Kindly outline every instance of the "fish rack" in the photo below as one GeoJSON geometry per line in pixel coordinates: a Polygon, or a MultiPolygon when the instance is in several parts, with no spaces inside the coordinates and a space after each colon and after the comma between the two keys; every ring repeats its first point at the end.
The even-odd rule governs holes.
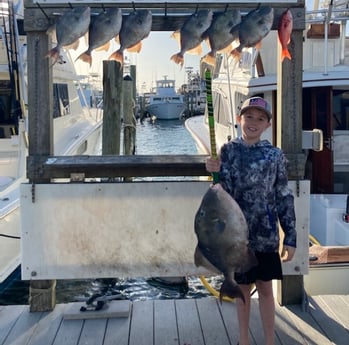
{"type": "MultiPolygon", "coordinates": [[[[152,26],[152,31],[170,31],[178,29],[189,15],[199,8],[210,9],[215,12],[229,8],[237,7],[246,13],[259,4],[266,3],[274,8],[274,22],[271,30],[277,30],[278,22],[280,16],[286,8],[291,8],[294,20],[293,26],[294,56],[302,56],[302,35],[305,24],[305,16],[304,1],[293,1],[295,0],[273,2],[259,1],[240,2],[236,1],[176,1],[167,2],[159,1],[135,1],[131,2],[117,1],[73,1],[69,3],[59,0],[43,0],[37,1],[25,0],[24,28],[27,33],[28,51],[28,79],[31,84],[29,99],[36,100],[29,103],[29,129],[30,141],[28,163],[28,177],[38,182],[44,177],[45,182],[61,176],[59,164],[51,163],[49,171],[44,161],[52,156],[53,148],[51,147],[52,119],[45,115],[50,113],[52,97],[49,86],[52,82],[52,75],[49,60],[44,58],[50,46],[50,39],[46,32],[57,16],[69,8],[75,6],[90,6],[93,12],[105,7],[117,6],[122,8],[124,16],[137,9],[144,8],[150,9],[153,15],[152,26]]],[[[94,177],[104,177],[106,170],[112,171],[107,167],[114,164],[108,158],[103,162],[98,157],[98,166],[94,170],[94,177]]],[[[298,79],[301,78],[302,63],[301,59],[295,59],[291,65],[293,70],[292,75],[298,75],[298,79]]],[[[285,114],[289,113],[289,107],[294,108],[294,103],[286,104],[286,97],[283,97],[282,107],[285,114]]],[[[289,143],[285,151],[291,153],[294,148],[294,136],[289,140],[279,139],[289,143]]],[[[297,146],[301,151],[301,130],[295,130],[291,132],[298,132],[296,140],[297,146]]],[[[202,160],[200,163],[193,163],[193,170],[203,170],[202,160]]],[[[286,128],[294,128],[293,124],[288,124],[286,118],[281,122],[286,123],[286,128]]],[[[140,171],[144,172],[147,168],[137,170],[129,173],[134,176],[140,171]]],[[[71,162],[66,163],[72,167],[76,164],[71,157],[71,162]]],[[[163,166],[165,176],[168,168],[165,162],[163,166]]],[[[159,176],[163,175],[161,166],[158,166],[159,176]]],[[[293,99],[288,88],[287,99],[293,99]]],[[[289,160],[294,161],[296,156],[290,155],[289,160]]],[[[285,81],[290,80],[286,75],[284,68],[285,81]]],[[[290,130],[286,129],[284,139],[290,130]]],[[[298,175],[295,168],[293,175],[298,175]]],[[[299,123],[301,123],[301,115],[299,115],[299,123]]],[[[177,166],[179,172],[181,167],[177,166]]],[[[302,96],[297,94],[297,98],[302,96]]],[[[299,176],[290,176],[296,178],[299,176]]]]}
{"type": "Polygon", "coordinates": [[[26,30],[34,30],[34,28],[44,30],[48,28],[49,23],[52,23],[56,17],[68,8],[76,6],[90,6],[92,11],[98,12],[102,7],[118,7],[122,9],[123,15],[127,15],[131,12],[138,9],[147,9],[151,10],[153,16],[152,31],[174,31],[180,28],[189,15],[200,9],[209,9],[215,12],[223,11],[226,9],[239,8],[242,14],[246,13],[260,4],[264,3],[274,8],[274,21],[272,29],[276,30],[279,17],[287,8],[291,8],[294,20],[293,27],[296,30],[304,28],[304,1],[294,1],[294,0],[274,2],[264,1],[251,1],[247,2],[235,1],[209,1],[205,0],[201,1],[173,1],[169,2],[159,1],[134,1],[130,2],[109,0],[105,1],[87,1],[73,0],[68,3],[62,0],[38,0],[40,1],[25,0],[26,23],[26,30]]]}
{"type": "MultiPolygon", "coordinates": [[[[294,18],[291,51],[293,60],[280,63],[278,75],[277,144],[285,151],[291,167],[289,178],[298,181],[303,178],[303,169],[298,167],[305,157],[302,151],[302,85],[302,43],[305,26],[305,1],[239,1],[169,1],[140,1],[126,2],[110,0],[106,1],[72,1],[68,3],[60,0],[42,1],[25,0],[24,27],[27,34],[28,76],[29,86],[28,103],[29,125],[29,155],[27,161],[27,174],[31,185],[28,210],[41,201],[36,199],[36,188],[58,187],[55,179],[74,175],[75,173],[93,178],[116,177],[119,166],[124,177],[150,174],[150,176],[183,176],[183,170],[188,176],[205,174],[203,157],[179,157],[174,156],[148,157],[149,159],[138,160],[135,156],[130,157],[126,156],[122,160],[112,159],[108,156],[88,157],[88,164],[84,165],[83,159],[72,157],[65,157],[62,163],[62,159],[53,155],[52,76],[52,67],[49,60],[45,57],[51,45],[51,41],[46,32],[57,16],[70,7],[89,5],[93,12],[108,6],[119,6],[125,14],[140,8],[151,9],[153,17],[152,31],[176,31],[184,22],[186,18],[199,8],[221,11],[227,8],[238,8],[245,14],[260,3],[274,7],[274,22],[271,30],[276,30],[280,15],[289,7],[294,18]],[[154,174],[154,162],[157,166],[154,174]]],[[[302,271],[295,276],[290,276],[282,290],[281,303],[299,303],[303,296],[302,271]]],[[[40,291],[41,297],[46,289],[51,295],[54,284],[50,281],[40,280],[33,272],[31,289],[40,291]]],[[[32,306],[32,310],[51,310],[54,297],[45,295],[36,306],[32,306]]],[[[302,184],[296,191],[302,195],[302,184]]],[[[79,201],[75,200],[72,207],[76,207],[79,201]]],[[[107,188],[101,186],[102,192],[107,188]]],[[[84,192],[83,184],[80,191],[84,192]]],[[[91,190],[91,184],[86,184],[91,190]]],[[[24,204],[21,211],[25,210],[24,204]]]]}

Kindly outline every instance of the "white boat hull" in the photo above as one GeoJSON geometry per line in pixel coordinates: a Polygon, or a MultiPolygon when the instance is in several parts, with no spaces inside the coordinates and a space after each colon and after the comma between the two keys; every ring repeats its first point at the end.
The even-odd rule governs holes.
{"type": "Polygon", "coordinates": [[[150,104],[147,108],[147,112],[151,115],[149,116],[154,116],[158,119],[163,120],[172,120],[179,119],[181,118],[183,114],[185,109],[185,105],[184,103],[164,102],[162,103],[156,103],[150,104]]]}
{"type": "MultiPolygon", "coordinates": [[[[0,189],[0,234],[3,236],[0,236],[0,283],[4,282],[10,275],[21,263],[20,212],[20,184],[27,181],[24,174],[6,187],[0,189]]],[[[75,131],[73,125],[67,128],[64,136],[67,140],[56,143],[56,154],[61,155],[67,155],[81,154],[81,149],[86,148],[84,154],[98,154],[100,150],[101,140],[102,123],[86,118],[83,122],[81,117],[79,123],[74,115],[69,121],[69,115],[64,120],[66,123],[71,121],[76,123],[75,131]],[[66,136],[70,137],[69,141],[66,136]]],[[[5,167],[6,161],[0,158],[0,168],[5,167]]],[[[5,181],[6,178],[1,171],[0,187],[1,181],[5,181]]],[[[22,154],[26,153],[26,149],[22,146],[20,149],[22,154]]]]}

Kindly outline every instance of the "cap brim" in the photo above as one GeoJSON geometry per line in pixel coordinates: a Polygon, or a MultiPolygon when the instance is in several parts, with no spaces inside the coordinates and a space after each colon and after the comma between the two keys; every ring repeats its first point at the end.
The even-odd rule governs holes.
{"type": "Polygon", "coordinates": [[[272,114],[269,112],[263,107],[257,105],[253,105],[251,106],[247,106],[243,108],[240,112],[240,116],[241,115],[247,111],[248,109],[255,108],[263,111],[267,116],[270,121],[272,118],[272,114]]]}

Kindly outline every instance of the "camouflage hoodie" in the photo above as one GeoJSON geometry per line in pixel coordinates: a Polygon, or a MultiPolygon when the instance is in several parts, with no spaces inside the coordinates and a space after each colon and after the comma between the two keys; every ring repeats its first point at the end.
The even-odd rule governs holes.
{"type": "Polygon", "coordinates": [[[279,242],[278,219],[285,234],[284,245],[296,247],[296,235],[295,222],[294,199],[291,191],[288,187],[288,182],[286,166],[286,158],[280,149],[273,146],[266,140],[260,141],[253,145],[247,145],[242,139],[238,138],[224,145],[221,150],[221,159],[220,182],[223,188],[237,201],[245,215],[249,228],[249,245],[253,250],[263,252],[276,252],[279,248],[279,242]]]}

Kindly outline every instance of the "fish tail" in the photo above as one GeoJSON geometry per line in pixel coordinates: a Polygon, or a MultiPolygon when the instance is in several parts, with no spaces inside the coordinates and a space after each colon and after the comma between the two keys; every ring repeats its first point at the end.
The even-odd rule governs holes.
{"type": "Polygon", "coordinates": [[[207,54],[202,58],[202,62],[206,62],[205,63],[210,65],[214,67],[215,67],[216,62],[216,58],[210,54],[209,53],[207,54]]]}
{"type": "Polygon", "coordinates": [[[54,65],[57,61],[58,61],[60,57],[59,55],[60,51],[58,47],[58,46],[53,48],[47,53],[46,57],[48,58],[52,58],[53,62],[54,65]]]}
{"type": "Polygon", "coordinates": [[[230,54],[235,60],[239,61],[241,57],[241,52],[236,49],[233,49],[230,54]]]}
{"type": "Polygon", "coordinates": [[[290,54],[287,48],[283,49],[282,48],[282,52],[281,59],[282,61],[286,58],[290,60],[292,59],[290,54]]]}
{"type": "Polygon", "coordinates": [[[123,53],[119,51],[117,51],[115,52],[109,56],[108,60],[113,60],[119,62],[121,65],[122,66],[124,62],[124,60],[123,53]]]}
{"type": "Polygon", "coordinates": [[[86,53],[82,53],[76,60],[80,59],[85,62],[88,63],[89,63],[90,67],[92,64],[92,58],[91,54],[89,54],[85,52],[86,53]]]}
{"type": "Polygon", "coordinates": [[[240,288],[236,282],[234,281],[236,280],[226,278],[223,282],[220,289],[219,299],[222,304],[223,296],[227,296],[234,299],[235,298],[240,298],[245,304],[245,299],[243,294],[240,288]]]}
{"type": "Polygon", "coordinates": [[[179,53],[175,54],[171,57],[171,61],[172,59],[176,64],[180,64],[181,66],[181,68],[184,64],[184,57],[179,53]]]}

